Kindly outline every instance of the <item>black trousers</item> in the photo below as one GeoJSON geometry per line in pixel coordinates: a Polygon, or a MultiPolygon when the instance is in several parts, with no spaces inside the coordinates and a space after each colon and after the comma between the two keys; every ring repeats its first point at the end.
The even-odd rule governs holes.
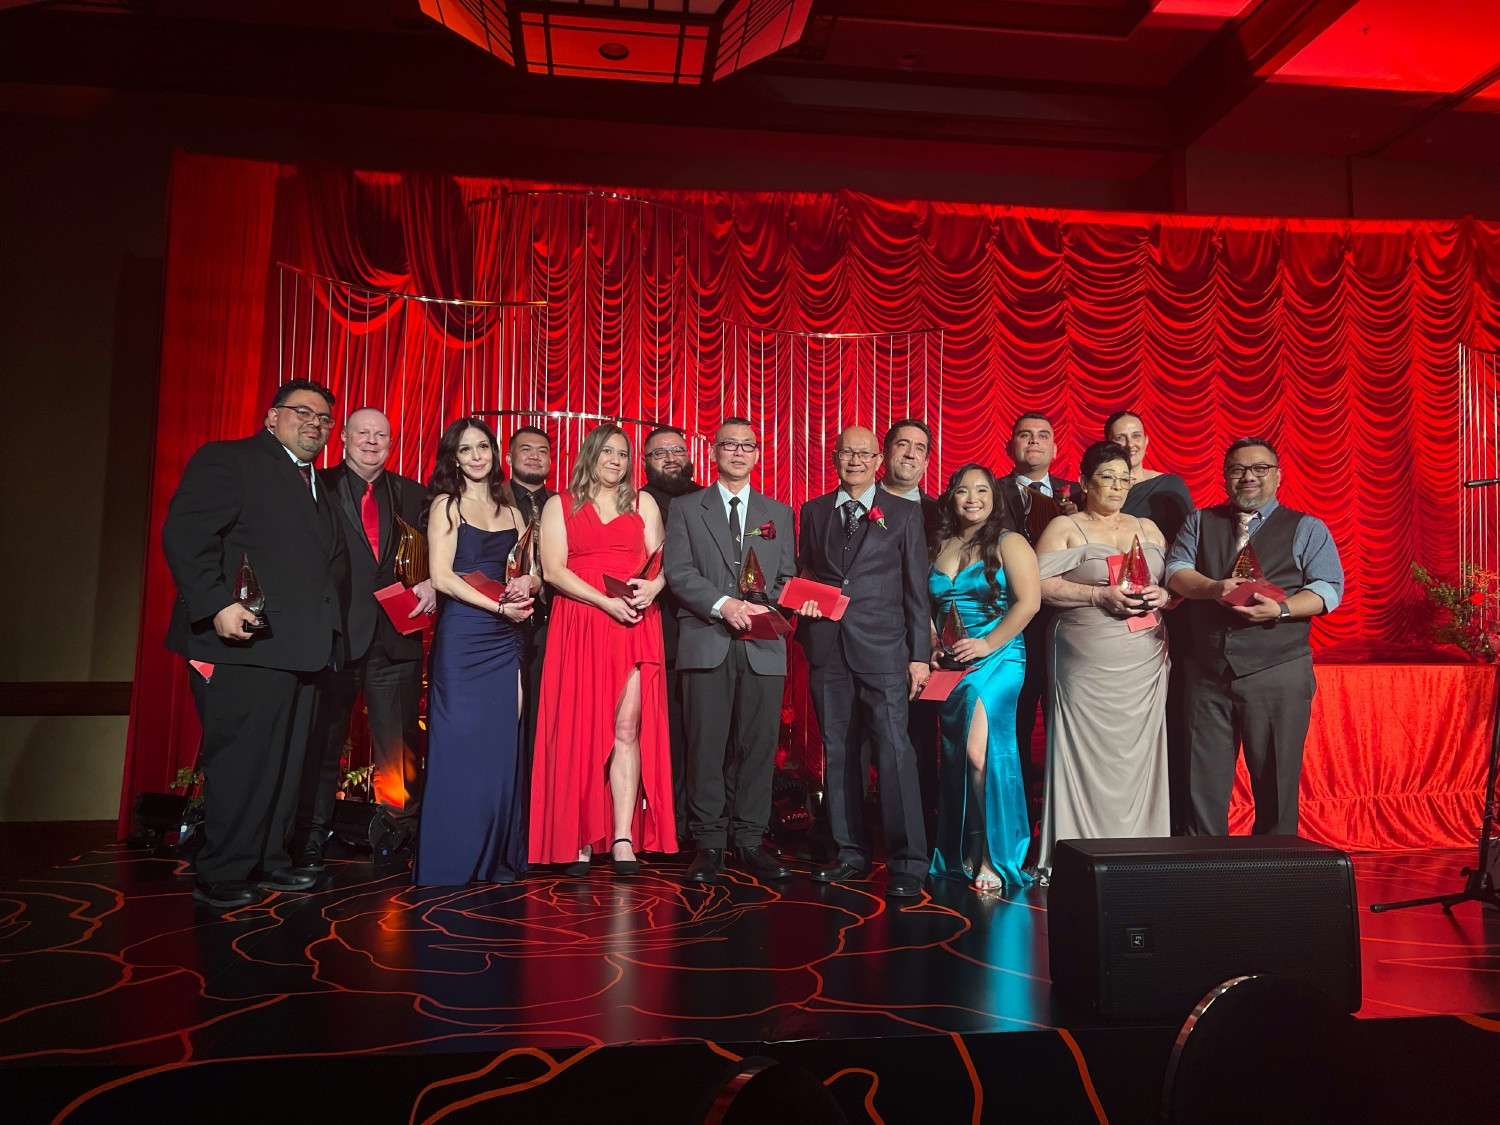
{"type": "Polygon", "coordinates": [[[866,736],[873,746],[880,782],[879,793],[887,866],[894,873],[926,876],[929,860],[915,754],[908,734],[907,672],[855,673],[840,661],[810,668],[809,686],[824,742],[826,795],[830,826],[840,861],[862,868],[870,862],[871,848],[862,813],[866,776],[861,749],[866,736]]]}
{"type": "Polygon", "coordinates": [[[1040,769],[1033,759],[1032,742],[1039,704],[1044,710],[1050,703],[1050,674],[1047,656],[1047,645],[1053,614],[1044,606],[1027,625],[1023,632],[1026,654],[1025,676],[1017,704],[1016,731],[1022,778],[1029,818],[1034,821],[1039,817],[1041,782],[1044,776],[1045,762],[1040,769]]]}
{"type": "Polygon", "coordinates": [[[1237,678],[1229,670],[1218,675],[1190,657],[1186,678],[1186,700],[1190,793],[1193,813],[1192,834],[1227,836],[1229,807],[1236,768],[1238,746],[1242,746],[1255,803],[1254,834],[1297,835],[1299,819],[1298,799],[1304,747],[1316,684],[1310,655],[1237,678]]]}
{"type": "Polygon", "coordinates": [[[664,669],[668,711],[669,756],[672,773],[675,830],[679,842],[694,838],[691,822],[688,775],[690,768],[689,742],[686,717],[685,680],[673,662],[669,661],[664,669]]]}
{"type": "Polygon", "coordinates": [[[203,842],[194,861],[199,877],[206,881],[248,880],[291,865],[286,843],[295,818],[300,778],[317,697],[314,675],[259,667],[218,664],[209,682],[193,670],[189,674],[204,734],[199,764],[203,774],[203,842]]]}
{"type": "Polygon", "coordinates": [[[722,664],[711,670],[679,670],[676,675],[681,688],[683,718],[686,731],[686,795],[688,832],[698,848],[759,847],[769,827],[776,745],[785,677],[756,674],[750,667],[746,642],[734,639],[722,664]]]}
{"type": "Polygon", "coordinates": [[[335,671],[327,670],[317,675],[319,702],[315,713],[303,770],[297,816],[298,834],[324,830],[330,826],[339,774],[339,765],[355,701],[363,691],[370,732],[375,794],[382,805],[408,828],[416,828],[422,785],[422,737],[419,715],[422,680],[422,660],[392,660],[377,631],[366,654],[335,671]]]}

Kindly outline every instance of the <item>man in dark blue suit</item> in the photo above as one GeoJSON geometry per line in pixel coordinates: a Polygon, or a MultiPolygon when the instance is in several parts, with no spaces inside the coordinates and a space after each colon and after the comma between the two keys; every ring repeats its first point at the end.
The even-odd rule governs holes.
{"type": "Polygon", "coordinates": [[[296,379],[278,388],[261,431],[246,439],[206,443],[194,454],[173,497],[162,530],[163,550],[179,591],[166,639],[167,647],[201,666],[188,672],[202,724],[203,842],[198,854],[194,899],[227,910],[255,902],[257,889],[307,890],[315,876],[293,871],[288,849],[319,673],[342,657],[348,594],[348,557],[331,496],[312,463],[332,433],[334,397],[317,383],[296,379]],[[236,600],[234,591],[242,557],[248,560],[266,599],[263,619],[236,600]]]}
{"type": "Polygon", "coordinates": [[[928,563],[921,506],[877,490],[873,479],[882,451],[872,430],[853,426],[840,433],[832,454],[840,488],[808,502],[802,507],[798,557],[804,576],[838,588],[851,600],[839,621],[822,617],[815,602],[803,604],[798,635],[810,668],[810,689],[824,741],[827,802],[831,831],[839,852],[833,863],[812,873],[814,881],[830,882],[861,876],[871,863],[871,849],[861,813],[864,789],[861,744],[866,735],[873,745],[880,782],[881,815],[889,876],[886,894],[895,898],[918,896],[929,862],[915,755],[907,731],[908,701],[919,692],[930,674],[931,630],[927,593],[928,563]]]}

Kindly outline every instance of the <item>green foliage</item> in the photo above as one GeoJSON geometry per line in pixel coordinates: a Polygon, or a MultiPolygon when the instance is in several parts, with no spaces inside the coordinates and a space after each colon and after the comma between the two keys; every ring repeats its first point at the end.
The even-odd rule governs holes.
{"type": "Polygon", "coordinates": [[[1471,566],[1462,567],[1456,582],[1437,579],[1423,566],[1413,562],[1411,569],[1413,579],[1420,584],[1433,611],[1430,632],[1435,644],[1456,646],[1475,661],[1494,662],[1500,647],[1500,638],[1495,631],[1500,625],[1500,575],[1471,566]]]}

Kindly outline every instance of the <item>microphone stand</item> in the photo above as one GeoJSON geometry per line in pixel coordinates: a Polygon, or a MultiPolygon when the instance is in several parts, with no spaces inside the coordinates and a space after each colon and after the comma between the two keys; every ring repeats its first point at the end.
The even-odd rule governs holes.
{"type": "MultiPolygon", "coordinates": [[[[1497,822],[1500,818],[1496,789],[1497,779],[1500,775],[1500,684],[1497,683],[1491,717],[1492,723],[1490,747],[1483,801],[1477,859],[1474,866],[1462,868],[1460,874],[1466,877],[1464,889],[1458,892],[1387,903],[1371,903],[1369,910],[1377,913],[1425,905],[1440,905],[1445,913],[1451,914],[1454,905],[1472,901],[1500,909],[1500,888],[1496,884],[1492,867],[1491,854],[1497,822]]],[[[1464,487],[1484,487],[1500,484],[1500,478],[1464,482],[1464,487]]]]}

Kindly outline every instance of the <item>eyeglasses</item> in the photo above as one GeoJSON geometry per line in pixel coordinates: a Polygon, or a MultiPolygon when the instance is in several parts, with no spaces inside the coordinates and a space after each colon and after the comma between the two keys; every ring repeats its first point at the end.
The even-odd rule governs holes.
{"type": "Polygon", "coordinates": [[[686,457],[688,453],[687,447],[680,447],[657,448],[645,454],[646,460],[661,461],[671,458],[681,459],[686,457]]]}
{"type": "Polygon", "coordinates": [[[316,421],[321,428],[331,428],[335,421],[330,414],[317,412],[307,407],[296,405],[283,404],[276,409],[293,411],[302,423],[316,421]]]}
{"type": "Polygon", "coordinates": [[[1225,476],[1233,481],[1252,475],[1257,479],[1264,479],[1270,471],[1279,467],[1277,464],[1259,463],[1250,465],[1232,465],[1225,468],[1225,476]]]}
{"type": "Polygon", "coordinates": [[[753,441],[746,442],[722,441],[717,443],[717,448],[727,453],[755,453],[759,445],[753,441]]]}
{"type": "Polygon", "coordinates": [[[870,463],[878,459],[881,455],[877,452],[844,449],[834,451],[837,459],[844,462],[870,463]]]}
{"type": "Polygon", "coordinates": [[[1120,476],[1110,473],[1102,473],[1097,475],[1096,479],[1107,485],[1119,485],[1129,488],[1133,481],[1133,476],[1129,475],[1120,476]]]}

